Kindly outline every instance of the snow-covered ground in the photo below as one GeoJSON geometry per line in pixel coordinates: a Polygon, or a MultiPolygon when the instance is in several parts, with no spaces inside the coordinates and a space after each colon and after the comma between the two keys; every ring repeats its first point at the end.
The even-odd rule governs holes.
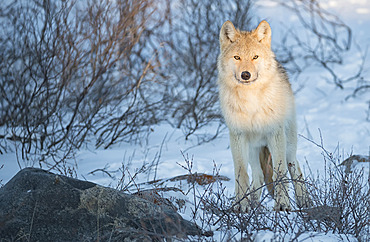
{"type": "MultiPolygon", "coordinates": [[[[135,145],[123,144],[107,150],[81,150],[77,157],[77,174],[79,178],[88,180],[103,185],[116,187],[123,173],[118,171],[123,165],[133,173],[144,163],[158,163],[156,171],[152,170],[149,176],[141,176],[137,182],[144,182],[157,178],[168,178],[188,173],[181,165],[186,165],[183,155],[189,157],[193,162],[192,172],[212,174],[215,163],[221,175],[229,177],[230,181],[224,182],[229,194],[233,194],[234,184],[234,172],[227,130],[225,129],[218,138],[208,143],[197,145],[195,137],[185,142],[182,132],[165,124],[153,127],[153,132],[143,145],[135,145]],[[106,173],[95,170],[104,169],[117,176],[110,177],[106,173]]],[[[319,144],[323,141],[324,147],[330,152],[336,153],[341,156],[343,160],[351,154],[369,155],[370,151],[370,122],[366,120],[368,107],[369,93],[345,100],[352,93],[357,83],[349,84],[343,91],[323,78],[318,70],[312,69],[310,74],[305,74],[307,78],[302,89],[300,88],[302,83],[292,82],[294,90],[299,90],[296,94],[296,104],[299,139],[297,157],[306,175],[308,174],[308,165],[313,172],[323,171],[324,165],[321,149],[308,140],[311,140],[319,144]]],[[[361,48],[366,49],[370,39],[369,25],[370,21],[370,1],[362,0],[354,0],[348,1],[343,0],[339,1],[326,1],[323,6],[330,11],[336,12],[344,22],[349,24],[353,31],[355,41],[361,48]]],[[[0,179],[3,185],[20,170],[15,153],[0,155],[0,179]]],[[[298,240],[311,241],[326,241],[351,240],[351,237],[340,237],[334,234],[307,233],[300,236],[298,240]]],[[[275,21],[279,21],[278,16],[282,16],[270,1],[261,1],[259,12],[269,16],[277,16],[275,21]]],[[[350,65],[342,68],[355,72],[352,68],[356,68],[360,62],[359,55],[353,55],[349,53],[350,65]]],[[[267,232],[257,234],[256,241],[270,241],[274,235],[267,232]]],[[[365,77],[370,79],[370,64],[369,60],[364,68],[365,77]]],[[[274,25],[275,17],[268,17],[274,32],[274,25]]],[[[183,217],[191,217],[185,211],[183,217]]],[[[24,168],[24,164],[20,161],[20,165],[24,168]]],[[[210,125],[209,130],[215,129],[210,125]]],[[[364,165],[370,169],[369,164],[364,165]]]]}

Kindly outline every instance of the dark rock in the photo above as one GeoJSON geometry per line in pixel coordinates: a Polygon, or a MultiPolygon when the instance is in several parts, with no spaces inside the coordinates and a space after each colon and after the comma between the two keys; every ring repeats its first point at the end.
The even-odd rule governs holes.
{"type": "Polygon", "coordinates": [[[186,238],[190,235],[201,235],[201,230],[194,224],[185,220],[174,211],[166,207],[162,207],[136,196],[125,194],[119,191],[92,183],[54,174],[40,169],[28,168],[22,170],[0,189],[0,241],[114,241],[144,241],[161,240],[167,238],[186,238]]]}

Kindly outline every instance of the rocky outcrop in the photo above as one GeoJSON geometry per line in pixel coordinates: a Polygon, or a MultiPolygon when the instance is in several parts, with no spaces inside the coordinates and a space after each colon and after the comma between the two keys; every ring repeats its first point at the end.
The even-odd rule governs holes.
{"type": "Polygon", "coordinates": [[[54,174],[40,169],[27,168],[22,170],[0,189],[0,235],[1,241],[134,241],[144,241],[161,240],[167,238],[186,238],[190,235],[200,235],[201,231],[195,224],[185,220],[178,214],[166,206],[160,206],[142,198],[89,182],[54,174]]]}

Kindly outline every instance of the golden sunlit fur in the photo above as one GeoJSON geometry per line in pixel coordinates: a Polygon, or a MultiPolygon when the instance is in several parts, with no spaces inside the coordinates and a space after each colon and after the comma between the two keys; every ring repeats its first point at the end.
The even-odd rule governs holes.
{"type": "MultiPolygon", "coordinates": [[[[297,206],[308,206],[309,201],[305,187],[302,181],[303,177],[298,163],[296,159],[297,138],[294,97],[286,72],[280,64],[276,61],[275,56],[271,48],[271,29],[267,21],[262,21],[255,30],[249,32],[237,30],[230,21],[226,21],[223,25],[220,32],[220,48],[221,52],[218,58],[218,74],[219,95],[222,112],[230,133],[230,143],[234,164],[236,182],[235,183],[236,202],[241,204],[241,209],[247,209],[250,203],[244,198],[245,194],[262,186],[264,182],[268,185],[269,191],[274,194],[276,210],[290,210],[290,204],[288,196],[288,184],[278,183],[273,186],[272,182],[285,177],[288,169],[294,184],[297,206]],[[248,163],[251,167],[252,171],[251,188],[247,171],[248,163]]],[[[251,198],[255,200],[259,200],[262,189],[258,189],[251,198]]]]}

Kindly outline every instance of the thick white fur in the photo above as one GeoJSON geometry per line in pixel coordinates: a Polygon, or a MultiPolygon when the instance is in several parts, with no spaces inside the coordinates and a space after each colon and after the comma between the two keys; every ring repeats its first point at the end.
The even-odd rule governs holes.
{"type": "MultiPolygon", "coordinates": [[[[250,197],[245,197],[245,193],[253,191],[262,186],[269,175],[263,172],[268,169],[268,165],[273,165],[271,173],[273,182],[286,177],[287,170],[294,181],[296,201],[299,206],[308,206],[308,199],[305,186],[302,182],[303,177],[298,163],[296,159],[297,138],[294,97],[286,72],[275,59],[275,55],[271,49],[271,29],[267,21],[262,21],[256,29],[250,32],[236,30],[231,22],[227,21],[223,25],[220,32],[220,44],[221,52],[218,59],[218,75],[219,95],[222,112],[230,133],[230,143],[234,164],[236,182],[235,183],[236,200],[241,204],[242,209],[247,209],[250,203],[247,199],[259,199],[261,194],[260,188],[250,197]],[[265,160],[260,162],[260,152],[266,146],[271,154],[272,164],[265,160]],[[248,71],[251,75],[250,80],[246,81],[241,78],[242,71],[248,71]],[[252,177],[251,188],[247,170],[249,164],[252,168],[252,177]]],[[[275,210],[290,210],[290,203],[288,195],[288,185],[277,181],[274,187],[275,210]]]]}

